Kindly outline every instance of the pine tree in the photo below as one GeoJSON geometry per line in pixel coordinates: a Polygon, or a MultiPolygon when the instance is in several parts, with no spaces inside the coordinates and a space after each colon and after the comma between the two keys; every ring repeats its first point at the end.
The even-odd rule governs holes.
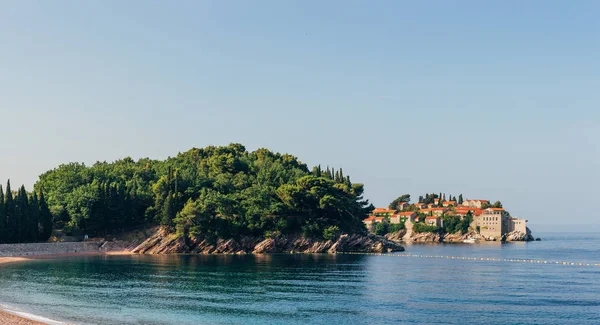
{"type": "Polygon", "coordinates": [[[52,219],[52,215],[49,209],[46,201],[44,196],[43,189],[40,189],[39,200],[39,211],[40,225],[41,225],[40,229],[39,240],[42,241],[47,241],[51,237],[53,224],[52,219]]]}
{"type": "Polygon", "coordinates": [[[39,241],[39,218],[40,212],[38,199],[36,193],[32,192],[29,199],[29,224],[28,228],[30,241],[39,241]]]}
{"type": "Polygon", "coordinates": [[[342,168],[340,168],[339,173],[340,183],[344,182],[344,177],[342,168]]]}
{"type": "Polygon", "coordinates": [[[0,187],[0,243],[7,243],[6,220],[5,208],[4,199],[4,194],[3,189],[1,184],[0,187]]]}
{"type": "Polygon", "coordinates": [[[17,215],[16,206],[14,201],[10,184],[10,180],[8,180],[6,189],[5,198],[5,209],[7,224],[6,230],[7,234],[7,242],[11,243],[15,243],[18,239],[17,234],[17,215]]]}

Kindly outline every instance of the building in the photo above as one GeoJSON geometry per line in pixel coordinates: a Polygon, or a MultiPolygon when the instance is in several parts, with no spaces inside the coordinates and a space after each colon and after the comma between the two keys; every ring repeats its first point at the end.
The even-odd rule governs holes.
{"type": "Polygon", "coordinates": [[[508,232],[518,231],[524,234],[528,233],[527,232],[527,220],[520,219],[516,218],[509,218],[508,227],[508,232]]]}
{"type": "Polygon", "coordinates": [[[368,228],[373,225],[377,223],[387,223],[387,219],[386,217],[382,217],[370,216],[369,217],[363,220],[363,222],[367,227],[368,228]]]}
{"type": "Polygon", "coordinates": [[[423,213],[427,215],[442,216],[449,210],[445,208],[428,208],[426,209],[422,209],[418,211],[421,213],[423,213]]]}
{"type": "Polygon", "coordinates": [[[443,207],[457,206],[456,201],[444,201],[442,204],[443,207]]]}
{"type": "Polygon", "coordinates": [[[400,210],[404,210],[410,206],[411,205],[407,202],[401,202],[397,205],[399,211],[400,210]]]}
{"type": "Polygon", "coordinates": [[[412,205],[418,209],[422,209],[427,208],[427,205],[423,203],[416,203],[412,205]]]}
{"type": "Polygon", "coordinates": [[[474,217],[471,227],[477,229],[481,235],[487,238],[493,238],[500,239],[503,235],[507,233],[509,229],[509,216],[507,212],[502,208],[491,208],[483,210],[482,209],[482,213],[474,217]]]}
{"type": "Polygon", "coordinates": [[[394,224],[398,224],[403,223],[407,221],[414,222],[416,217],[417,217],[417,213],[415,212],[400,212],[396,214],[395,214],[390,217],[390,223],[394,224]]]}
{"type": "Polygon", "coordinates": [[[389,209],[383,208],[377,208],[372,211],[372,215],[377,216],[390,216],[396,212],[396,210],[389,209]]]}
{"type": "Polygon", "coordinates": [[[425,224],[430,225],[428,226],[443,227],[443,219],[437,216],[427,216],[425,219],[425,224]]]}
{"type": "Polygon", "coordinates": [[[486,203],[490,204],[488,200],[467,200],[463,202],[462,206],[470,207],[475,208],[479,208],[481,209],[483,204],[486,203]]]}

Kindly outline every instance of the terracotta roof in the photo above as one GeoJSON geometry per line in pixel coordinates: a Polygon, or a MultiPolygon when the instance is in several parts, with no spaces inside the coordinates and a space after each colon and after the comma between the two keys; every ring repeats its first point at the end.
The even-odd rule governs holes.
{"type": "Polygon", "coordinates": [[[504,208],[490,208],[486,210],[499,211],[504,211],[504,208]]]}
{"type": "Polygon", "coordinates": [[[373,213],[393,213],[397,210],[393,210],[382,208],[377,208],[373,210],[373,213]]]}
{"type": "Polygon", "coordinates": [[[405,216],[410,216],[416,213],[414,212],[401,212],[396,215],[405,216]]]}

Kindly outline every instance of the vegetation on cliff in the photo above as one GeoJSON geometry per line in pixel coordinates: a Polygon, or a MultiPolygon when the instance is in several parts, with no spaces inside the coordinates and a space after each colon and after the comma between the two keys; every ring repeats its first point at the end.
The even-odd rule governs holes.
{"type": "Polygon", "coordinates": [[[322,169],[319,165],[311,170],[292,155],[275,153],[263,148],[250,153],[240,143],[227,146],[193,149],[162,161],[145,158],[137,161],[127,158],[110,163],[100,162],[88,167],[80,163],[65,164],[43,174],[35,186],[36,191],[44,189],[56,226],[70,233],[86,233],[92,235],[104,235],[145,224],[160,224],[176,230],[178,234],[187,237],[202,235],[217,238],[229,238],[239,236],[276,236],[280,234],[301,234],[305,236],[331,239],[341,233],[365,233],[362,221],[373,207],[362,197],[364,185],[352,183],[349,176],[344,175],[342,170],[322,169]]]}

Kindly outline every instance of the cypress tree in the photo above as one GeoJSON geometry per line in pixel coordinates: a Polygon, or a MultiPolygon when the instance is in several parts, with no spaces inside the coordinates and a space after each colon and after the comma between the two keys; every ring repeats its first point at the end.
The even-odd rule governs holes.
{"type": "Polygon", "coordinates": [[[18,242],[28,242],[32,240],[28,237],[29,233],[28,229],[29,225],[29,207],[27,194],[24,186],[21,186],[18,191],[17,198],[17,216],[16,225],[17,234],[16,234],[18,242]]]}
{"type": "Polygon", "coordinates": [[[40,229],[39,240],[42,241],[47,241],[51,237],[53,224],[52,219],[52,215],[49,209],[46,201],[44,196],[43,189],[40,189],[39,206],[40,229]]]}
{"type": "Polygon", "coordinates": [[[6,226],[7,238],[7,242],[11,243],[15,243],[18,239],[16,234],[17,232],[17,215],[16,206],[14,201],[10,184],[10,180],[8,180],[6,189],[5,198],[5,209],[7,228],[6,226]]]}
{"type": "Polygon", "coordinates": [[[39,224],[39,220],[40,212],[38,199],[36,193],[32,192],[29,199],[29,224],[28,228],[30,241],[39,241],[39,231],[40,229],[39,224]]]}
{"type": "Polygon", "coordinates": [[[1,184],[0,187],[0,243],[7,243],[6,220],[5,208],[4,199],[4,194],[3,189],[1,184]]]}
{"type": "Polygon", "coordinates": [[[463,196],[461,193],[458,198],[458,203],[459,205],[463,204],[464,200],[463,201],[463,196]]]}
{"type": "Polygon", "coordinates": [[[175,203],[174,195],[170,192],[169,192],[166,199],[163,207],[161,224],[167,226],[171,226],[172,221],[176,214],[175,203]]]}

